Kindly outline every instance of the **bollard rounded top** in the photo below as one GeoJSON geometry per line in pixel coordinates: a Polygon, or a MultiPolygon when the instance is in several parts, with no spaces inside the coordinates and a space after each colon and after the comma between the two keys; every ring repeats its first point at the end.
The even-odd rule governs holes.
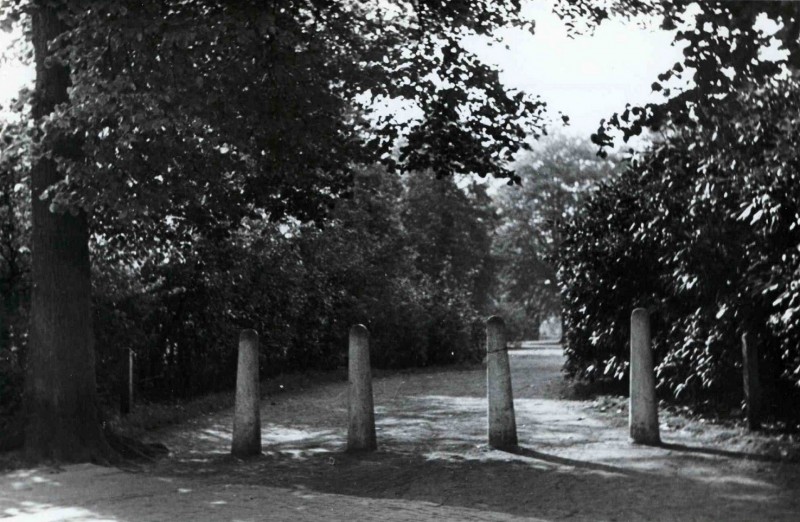
{"type": "Polygon", "coordinates": [[[349,332],[351,336],[361,336],[368,337],[369,333],[368,329],[362,324],[356,324],[352,325],[349,332]]]}
{"type": "Polygon", "coordinates": [[[240,331],[239,341],[247,342],[258,342],[258,333],[253,329],[244,329],[240,331]]]}
{"type": "Polygon", "coordinates": [[[497,315],[492,315],[494,316],[489,317],[487,321],[487,325],[491,325],[504,326],[504,321],[501,316],[497,315]]]}
{"type": "Polygon", "coordinates": [[[631,316],[632,318],[636,317],[636,318],[644,316],[645,317],[649,317],[649,312],[647,309],[642,307],[638,307],[633,310],[631,316]]]}

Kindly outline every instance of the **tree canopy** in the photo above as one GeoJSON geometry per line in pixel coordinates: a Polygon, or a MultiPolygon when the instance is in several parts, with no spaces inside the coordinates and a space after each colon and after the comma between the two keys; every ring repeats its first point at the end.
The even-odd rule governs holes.
{"type": "Polygon", "coordinates": [[[466,34],[489,35],[503,25],[533,26],[519,16],[519,1],[415,2],[240,1],[198,0],[104,2],[97,0],[19,0],[2,10],[2,25],[21,24],[32,41],[38,79],[32,105],[33,286],[27,384],[29,454],[67,460],[108,457],[96,416],[90,294],[89,250],[108,252],[125,271],[156,268],[176,255],[233,237],[245,219],[323,224],[337,198],[355,191],[353,175],[358,166],[380,161],[392,170],[423,170],[441,177],[458,173],[515,178],[507,163],[529,134],[543,132],[543,104],[533,97],[504,88],[495,70],[459,46],[466,34]],[[407,104],[410,119],[389,118],[381,104],[407,104]],[[73,398],[56,408],[60,396],[73,398]]]}
{"type": "Polygon", "coordinates": [[[628,106],[601,123],[592,140],[603,148],[613,146],[615,136],[621,134],[624,140],[641,133],[643,129],[667,129],[672,125],[691,126],[707,123],[707,119],[730,110],[729,104],[736,104],[738,91],[794,77],[800,65],[800,6],[793,2],[721,2],[710,0],[691,2],[667,0],[613,0],[607,3],[599,4],[585,0],[560,0],[558,10],[571,24],[576,32],[587,31],[613,16],[620,16],[652,23],[655,19],[662,29],[674,31],[676,45],[683,46],[684,59],[660,74],[652,84],[652,90],[662,92],[665,100],[640,106],[628,106]]]}
{"type": "Polygon", "coordinates": [[[58,160],[64,178],[54,190],[54,207],[104,208],[104,214],[128,222],[168,213],[184,217],[217,211],[264,212],[272,219],[320,220],[337,195],[347,191],[353,164],[380,159],[402,170],[431,170],[440,175],[457,173],[513,177],[507,163],[527,135],[542,128],[542,103],[522,93],[509,91],[499,81],[497,71],[461,48],[458,41],[469,33],[489,34],[503,24],[527,24],[518,15],[518,2],[470,2],[442,5],[394,2],[379,6],[369,2],[263,2],[175,1],[116,2],[68,1],[51,2],[68,29],[53,42],[52,58],[70,66],[69,103],[60,105],[43,125],[43,150],[58,150],[58,142],[70,141],[70,151],[58,160]],[[407,100],[423,115],[408,124],[378,113],[381,102],[407,100]]]}

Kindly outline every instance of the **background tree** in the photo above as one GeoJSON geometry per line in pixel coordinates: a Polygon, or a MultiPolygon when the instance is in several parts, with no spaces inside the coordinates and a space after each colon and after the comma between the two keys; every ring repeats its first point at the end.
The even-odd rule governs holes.
{"type": "Polygon", "coordinates": [[[521,187],[500,187],[493,199],[500,212],[500,220],[494,240],[494,253],[499,264],[498,304],[504,311],[504,315],[515,319],[507,322],[517,339],[538,339],[540,323],[553,315],[560,320],[561,304],[556,275],[556,254],[559,248],[564,223],[573,215],[579,203],[598,181],[611,176],[615,163],[598,158],[590,143],[576,138],[557,136],[543,141],[517,160],[515,171],[521,179],[521,187]]]}
{"type": "Polygon", "coordinates": [[[467,292],[474,307],[484,311],[488,308],[489,293],[493,276],[493,265],[490,253],[490,230],[494,223],[494,210],[486,193],[485,186],[474,181],[449,178],[438,179],[426,173],[414,173],[408,176],[402,220],[415,253],[414,262],[417,268],[428,277],[454,289],[463,289],[467,292]]]}
{"type": "Polygon", "coordinates": [[[434,363],[451,362],[459,359],[460,346],[469,346],[473,356],[480,346],[480,336],[475,332],[480,318],[488,313],[495,274],[494,261],[491,254],[491,234],[495,221],[495,211],[483,185],[472,180],[448,178],[436,179],[424,171],[408,175],[402,219],[413,254],[414,266],[431,288],[429,298],[436,306],[432,307],[428,360],[434,363]]]}

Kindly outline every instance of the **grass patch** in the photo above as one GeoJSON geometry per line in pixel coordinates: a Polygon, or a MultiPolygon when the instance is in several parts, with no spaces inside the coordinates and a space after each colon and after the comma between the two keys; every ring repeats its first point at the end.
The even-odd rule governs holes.
{"type": "MultiPolygon", "coordinates": [[[[235,390],[225,390],[190,399],[160,402],[134,404],[132,412],[123,417],[116,411],[105,410],[106,428],[129,438],[143,438],[148,432],[166,428],[202,416],[234,407],[235,397],[235,390]]],[[[342,368],[332,371],[298,372],[276,375],[260,382],[261,400],[292,391],[300,391],[321,384],[346,380],[346,373],[342,368]]]]}

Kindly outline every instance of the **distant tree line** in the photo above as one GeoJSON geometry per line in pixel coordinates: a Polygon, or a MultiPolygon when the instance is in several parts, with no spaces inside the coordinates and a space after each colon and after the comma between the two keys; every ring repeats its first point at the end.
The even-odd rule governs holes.
{"type": "Polygon", "coordinates": [[[542,140],[531,150],[521,154],[516,163],[516,172],[521,178],[521,186],[503,186],[497,192],[494,199],[499,213],[493,246],[497,267],[497,282],[495,288],[495,306],[506,319],[513,340],[538,339],[543,322],[550,321],[557,324],[561,322],[561,298],[557,275],[557,258],[565,228],[581,203],[595,188],[598,182],[611,176],[618,167],[619,161],[614,158],[600,159],[588,140],[557,135],[542,140]]]}
{"type": "MultiPolygon", "coordinates": [[[[452,177],[439,180],[427,173],[415,173],[402,178],[379,166],[360,168],[353,179],[352,196],[337,203],[324,227],[299,222],[276,224],[260,218],[247,218],[231,230],[228,222],[207,223],[201,228],[185,220],[167,219],[155,227],[92,238],[94,315],[98,385],[106,407],[115,407],[120,377],[120,366],[128,348],[135,352],[135,387],[145,400],[186,398],[232,386],[235,373],[237,332],[242,328],[256,328],[261,334],[261,373],[266,377],[289,371],[332,368],[345,363],[347,330],[351,324],[363,323],[370,329],[373,365],[384,369],[477,361],[483,356],[483,321],[489,309],[495,267],[490,250],[494,211],[484,185],[473,182],[460,187],[452,177]]],[[[6,413],[19,407],[27,334],[28,256],[21,259],[17,275],[3,257],[0,281],[15,300],[4,303],[4,336],[0,345],[0,405],[6,413]]],[[[30,191],[26,188],[1,193],[8,197],[0,202],[1,225],[7,228],[26,221],[20,212],[30,191]]],[[[14,250],[26,253],[26,238],[22,236],[14,250]]],[[[13,172],[6,168],[2,180],[13,172]]]]}
{"type": "MultiPolygon", "coordinates": [[[[357,168],[344,197],[337,199],[322,225],[294,220],[275,221],[258,212],[243,216],[226,212],[167,212],[162,219],[132,219],[119,226],[115,210],[101,208],[92,215],[98,231],[91,236],[93,316],[97,382],[104,407],[115,409],[126,349],[135,353],[135,388],[143,400],[183,399],[232,386],[236,359],[235,341],[240,328],[256,328],[261,334],[261,371],[264,378],[284,372],[338,367],[345,362],[347,328],[354,323],[364,323],[372,334],[372,362],[379,368],[395,368],[478,361],[483,357],[483,322],[490,313],[500,313],[507,319],[513,340],[536,338],[541,320],[560,311],[553,258],[564,222],[596,180],[607,175],[613,163],[597,158],[586,141],[557,137],[518,159],[514,170],[522,185],[495,189],[470,177],[441,177],[422,171],[401,176],[378,164],[357,168]]],[[[4,299],[0,325],[0,414],[20,411],[29,327],[30,253],[30,140],[27,90],[21,94],[15,106],[18,117],[3,128],[7,146],[0,164],[0,226],[4,230],[0,271],[4,299]]]]}

